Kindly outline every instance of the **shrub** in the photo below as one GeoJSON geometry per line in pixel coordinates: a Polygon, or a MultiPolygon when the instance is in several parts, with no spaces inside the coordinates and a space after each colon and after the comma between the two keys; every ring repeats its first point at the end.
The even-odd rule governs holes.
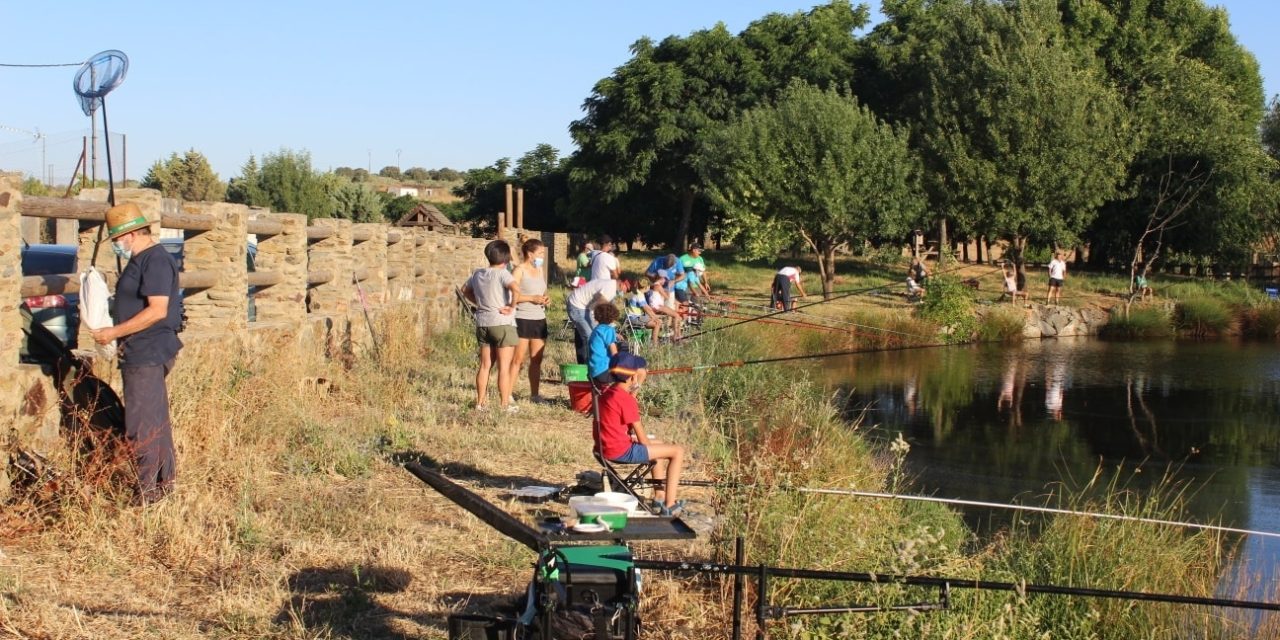
{"type": "Polygon", "coordinates": [[[1175,323],[1178,329],[1199,337],[1223,333],[1229,328],[1232,320],[1231,311],[1226,304],[1215,298],[1204,296],[1186,298],[1178,304],[1175,315],[1175,323]]]}
{"type": "Polygon", "coordinates": [[[978,324],[977,334],[980,341],[989,342],[1016,342],[1022,339],[1026,318],[1025,313],[1019,308],[1011,308],[1002,306],[991,310],[984,315],[978,324]]]}
{"type": "Polygon", "coordinates": [[[1272,302],[1262,304],[1245,310],[1241,316],[1242,327],[1241,328],[1242,334],[1258,339],[1273,340],[1280,336],[1280,304],[1272,302]]]}
{"type": "Polygon", "coordinates": [[[1151,307],[1133,308],[1127,317],[1120,313],[1114,313],[1108,323],[1100,329],[1100,336],[1106,338],[1122,338],[1126,339],[1168,337],[1172,335],[1173,329],[1169,316],[1162,309],[1151,307]]]}
{"type": "Polygon", "coordinates": [[[928,290],[918,316],[941,326],[949,343],[968,342],[972,337],[977,325],[973,304],[973,290],[965,286],[957,278],[947,277],[936,277],[929,280],[928,290]]]}

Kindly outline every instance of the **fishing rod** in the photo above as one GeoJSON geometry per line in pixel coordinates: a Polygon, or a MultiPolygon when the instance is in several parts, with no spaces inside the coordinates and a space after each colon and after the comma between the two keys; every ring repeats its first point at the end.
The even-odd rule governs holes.
{"type": "MultiPolygon", "coordinates": [[[[928,337],[915,334],[869,325],[865,325],[847,320],[798,311],[793,308],[791,314],[800,315],[809,318],[826,321],[857,328],[911,337],[922,338],[928,337]]],[[[770,309],[767,305],[741,305],[753,309],[758,309],[766,311],[770,309]]],[[[728,313],[723,315],[728,318],[728,313]]]]}
{"type": "MultiPolygon", "coordinates": [[[[821,300],[792,307],[792,311],[829,303],[856,295],[863,294],[901,284],[895,281],[876,286],[842,292],[831,292],[841,294],[821,300]]],[[[784,309],[753,318],[747,319],[701,331],[684,337],[685,340],[712,333],[762,319],[772,317],[791,312],[784,309]]],[[[970,265],[962,265],[953,269],[941,272],[936,275],[941,275],[965,268],[970,265]]]]}
{"type": "MultiPolygon", "coordinates": [[[[772,488],[799,493],[922,502],[959,506],[1061,515],[1170,526],[1198,530],[1258,537],[1280,538],[1280,533],[1183,521],[1049,507],[928,496],[855,490],[800,487],[783,484],[772,488]]],[[[741,489],[753,488],[757,485],[729,482],[723,482],[682,479],[679,484],[683,486],[706,488],[741,489]]],[[[662,482],[645,478],[644,483],[658,487],[662,482]]]]}
{"type": "MultiPolygon", "coordinates": [[[[702,573],[755,576],[766,585],[768,577],[918,586],[937,587],[946,590],[953,588],[1013,592],[1020,594],[1031,593],[1180,604],[1269,611],[1280,611],[1280,603],[1127,590],[1090,588],[1019,582],[1007,582],[962,578],[885,574],[770,567],[763,565],[724,564],[707,561],[664,561],[635,559],[635,568],[683,573],[702,573]]],[[[794,610],[768,606],[765,613],[774,617],[784,617],[788,615],[837,613],[867,609],[848,607],[819,607],[794,610]]],[[[765,601],[764,595],[760,595],[757,600],[765,601]]],[[[947,599],[944,590],[943,608],[947,599]]]]}
{"type": "Polygon", "coordinates": [[[801,355],[785,356],[747,360],[738,360],[706,365],[690,365],[648,370],[648,375],[659,375],[675,373],[689,373],[720,368],[735,368],[750,365],[775,363],[809,359],[819,359],[851,355],[922,349],[951,346],[943,341],[925,344],[915,345],[899,345],[888,347],[852,349],[801,355]]]}

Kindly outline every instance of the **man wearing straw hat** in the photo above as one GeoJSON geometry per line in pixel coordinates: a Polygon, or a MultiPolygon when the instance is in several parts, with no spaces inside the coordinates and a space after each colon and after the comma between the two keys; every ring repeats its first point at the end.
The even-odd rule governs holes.
{"type": "Polygon", "coordinates": [[[120,365],[124,390],[126,436],[134,452],[138,469],[138,503],[145,505],[161,499],[172,490],[176,471],[166,378],[182,345],[177,335],[181,327],[182,303],[178,285],[178,268],[172,257],[151,235],[150,224],[136,204],[126,203],[110,208],[106,215],[107,235],[117,256],[128,260],[118,280],[115,297],[114,326],[92,330],[91,335],[98,345],[120,340],[120,365]]]}

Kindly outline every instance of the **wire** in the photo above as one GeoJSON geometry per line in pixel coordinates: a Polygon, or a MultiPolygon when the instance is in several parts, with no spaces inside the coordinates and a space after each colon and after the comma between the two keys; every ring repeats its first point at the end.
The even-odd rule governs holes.
{"type": "Polygon", "coordinates": [[[84,61],[71,63],[41,64],[26,64],[4,63],[0,63],[0,67],[11,68],[42,68],[65,67],[78,67],[83,65],[84,61]]]}

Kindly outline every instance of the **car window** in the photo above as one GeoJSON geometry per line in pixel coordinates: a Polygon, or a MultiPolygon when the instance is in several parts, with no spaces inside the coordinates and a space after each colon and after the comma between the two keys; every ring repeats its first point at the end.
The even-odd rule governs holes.
{"type": "Polygon", "coordinates": [[[22,251],[21,256],[22,274],[29,276],[33,276],[75,273],[77,260],[75,247],[58,245],[32,245],[22,251]]]}

